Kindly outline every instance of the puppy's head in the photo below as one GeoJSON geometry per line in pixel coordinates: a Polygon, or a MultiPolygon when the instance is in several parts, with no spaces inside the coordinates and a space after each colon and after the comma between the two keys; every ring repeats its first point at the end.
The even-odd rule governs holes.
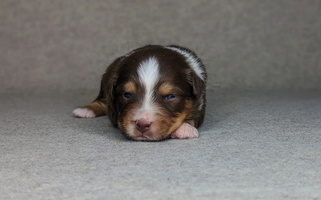
{"type": "MultiPolygon", "coordinates": [[[[108,81],[107,92],[110,96],[109,115],[114,124],[129,138],[135,140],[141,140],[154,141],[167,139],[185,121],[192,117],[193,113],[197,112],[203,109],[204,100],[200,98],[205,89],[205,76],[203,80],[202,75],[195,71],[188,62],[187,57],[178,52],[184,50],[159,47],[141,49],[133,52],[122,58],[112,70],[113,71],[108,81]]],[[[205,70],[200,67],[199,70],[205,70]]]]}

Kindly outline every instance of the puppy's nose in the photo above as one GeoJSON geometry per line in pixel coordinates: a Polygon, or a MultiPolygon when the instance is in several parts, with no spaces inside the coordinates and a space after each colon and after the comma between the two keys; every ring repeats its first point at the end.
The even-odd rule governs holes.
{"type": "Polygon", "coordinates": [[[143,132],[147,131],[150,127],[152,123],[147,120],[143,119],[139,119],[141,120],[138,120],[135,122],[136,124],[137,131],[138,130],[143,133],[143,132]]]}

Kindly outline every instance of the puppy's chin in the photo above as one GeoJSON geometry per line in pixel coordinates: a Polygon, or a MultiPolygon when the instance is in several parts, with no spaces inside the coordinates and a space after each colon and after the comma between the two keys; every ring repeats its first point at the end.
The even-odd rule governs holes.
{"type": "Polygon", "coordinates": [[[127,138],[135,141],[147,141],[151,142],[156,141],[160,141],[165,140],[171,138],[171,134],[163,135],[159,135],[156,133],[143,132],[145,133],[141,134],[143,133],[138,133],[134,135],[129,135],[125,133],[125,134],[127,138]]]}
{"type": "Polygon", "coordinates": [[[171,134],[173,132],[169,129],[164,132],[164,130],[162,131],[153,127],[152,127],[148,130],[142,133],[134,127],[132,125],[129,129],[128,127],[129,130],[122,130],[125,136],[129,139],[137,141],[160,141],[165,140],[171,138],[171,134]]]}

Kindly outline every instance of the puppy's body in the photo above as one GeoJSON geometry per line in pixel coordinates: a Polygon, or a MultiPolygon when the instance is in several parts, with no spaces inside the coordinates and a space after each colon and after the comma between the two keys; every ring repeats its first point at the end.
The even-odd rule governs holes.
{"type": "Polygon", "coordinates": [[[206,74],[205,67],[195,53],[185,48],[177,46],[162,46],[150,45],[135,50],[115,60],[107,69],[102,79],[100,92],[98,96],[92,103],[77,109],[73,112],[75,116],[84,118],[104,115],[108,115],[113,124],[119,128],[129,139],[154,141],[166,139],[171,137],[176,138],[191,138],[199,136],[196,128],[202,124],[204,118],[205,108],[205,92],[206,74]]]}

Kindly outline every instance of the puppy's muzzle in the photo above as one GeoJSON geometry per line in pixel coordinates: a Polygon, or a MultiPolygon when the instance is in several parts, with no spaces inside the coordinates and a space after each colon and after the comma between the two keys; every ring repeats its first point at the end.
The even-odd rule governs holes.
{"type": "Polygon", "coordinates": [[[135,121],[136,127],[136,129],[142,133],[143,133],[147,131],[148,131],[152,124],[151,122],[145,119],[140,119],[135,121]]]}

